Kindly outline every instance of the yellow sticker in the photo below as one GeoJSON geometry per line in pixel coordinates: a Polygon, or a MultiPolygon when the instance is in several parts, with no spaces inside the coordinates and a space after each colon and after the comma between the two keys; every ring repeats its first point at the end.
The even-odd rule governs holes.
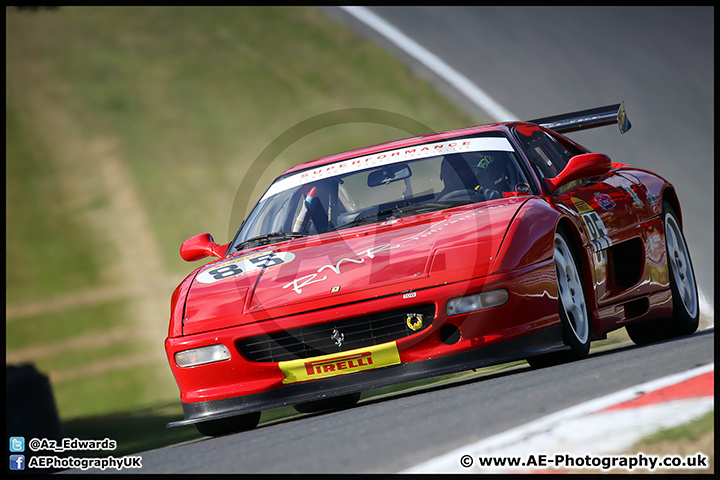
{"type": "Polygon", "coordinates": [[[423,314],[411,313],[406,315],[406,324],[411,330],[416,331],[423,327],[423,314]]]}
{"type": "Polygon", "coordinates": [[[328,378],[392,365],[399,364],[400,360],[396,342],[390,342],[382,344],[339,353],[303,359],[279,362],[278,366],[286,376],[282,383],[287,384],[324,378],[328,378]]]}
{"type": "Polygon", "coordinates": [[[581,213],[592,212],[593,210],[586,202],[582,200],[575,197],[572,197],[571,199],[574,205],[580,214],[581,213]]]}

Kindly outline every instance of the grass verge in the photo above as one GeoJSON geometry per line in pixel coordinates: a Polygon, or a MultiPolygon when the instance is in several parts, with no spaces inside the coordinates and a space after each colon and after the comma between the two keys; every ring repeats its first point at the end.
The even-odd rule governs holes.
{"type": "Polygon", "coordinates": [[[657,468],[653,470],[643,467],[637,467],[630,471],[618,468],[606,470],[592,469],[573,470],[565,473],[575,474],[579,473],[590,474],[625,474],[629,473],[638,474],[714,474],[714,411],[685,424],[669,429],[660,430],[641,439],[632,447],[619,455],[637,456],[641,454],[646,457],[654,456],[660,459],[672,457],[694,463],[699,468],[657,468]],[[703,464],[700,456],[707,457],[707,465],[703,464]]]}

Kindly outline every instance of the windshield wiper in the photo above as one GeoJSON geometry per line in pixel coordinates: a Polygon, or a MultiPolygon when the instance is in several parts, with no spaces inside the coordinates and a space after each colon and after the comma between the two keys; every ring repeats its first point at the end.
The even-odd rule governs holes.
{"type": "Polygon", "coordinates": [[[452,201],[429,201],[417,203],[408,202],[386,209],[357,218],[347,223],[338,226],[331,230],[337,230],[359,225],[368,221],[368,220],[381,219],[381,217],[392,215],[397,218],[412,215],[424,211],[440,210],[466,204],[471,202],[464,200],[454,200],[452,201]]]}
{"type": "Polygon", "coordinates": [[[341,225],[339,225],[329,230],[329,231],[333,231],[346,228],[353,226],[358,226],[370,220],[380,219],[380,217],[389,216],[396,212],[396,210],[401,213],[404,211],[399,207],[405,207],[411,204],[408,203],[368,214],[350,221],[341,225]]]}
{"type": "Polygon", "coordinates": [[[265,245],[291,239],[304,237],[310,235],[309,233],[291,232],[274,232],[272,233],[260,235],[244,241],[238,244],[235,248],[237,250],[241,250],[251,246],[256,246],[265,245]]]}
{"type": "Polygon", "coordinates": [[[351,221],[335,227],[328,230],[329,231],[334,231],[354,226],[358,226],[372,219],[372,220],[376,219],[380,215],[386,215],[392,213],[392,210],[384,210],[381,212],[375,213],[363,216],[355,219],[351,221]]]}
{"type": "Polygon", "coordinates": [[[450,208],[458,206],[465,205],[476,202],[471,199],[458,199],[454,200],[441,200],[429,201],[418,205],[428,207],[432,207],[438,209],[443,209],[450,208]]]}

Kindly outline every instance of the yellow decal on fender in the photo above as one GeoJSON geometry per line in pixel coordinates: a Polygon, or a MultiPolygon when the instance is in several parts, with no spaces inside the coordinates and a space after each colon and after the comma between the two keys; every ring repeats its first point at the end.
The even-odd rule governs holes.
{"type": "Polygon", "coordinates": [[[586,202],[582,200],[575,197],[571,197],[571,200],[574,205],[580,214],[585,213],[592,212],[593,210],[586,202]]]}
{"type": "Polygon", "coordinates": [[[578,211],[585,226],[588,236],[596,257],[596,263],[599,265],[607,265],[607,250],[612,244],[611,239],[607,236],[608,230],[598,213],[594,210],[584,201],[573,196],[571,200],[578,211]]]}
{"type": "Polygon", "coordinates": [[[282,383],[286,384],[331,377],[398,364],[400,363],[399,353],[395,342],[382,344],[339,353],[303,359],[279,362],[278,366],[286,376],[282,383]]]}

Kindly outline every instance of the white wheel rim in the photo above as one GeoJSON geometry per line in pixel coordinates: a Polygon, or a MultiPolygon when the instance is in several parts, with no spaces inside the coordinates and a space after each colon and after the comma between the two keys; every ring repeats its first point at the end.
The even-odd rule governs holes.
{"type": "Polygon", "coordinates": [[[582,285],[577,267],[572,257],[570,249],[565,241],[560,235],[556,233],[554,251],[554,259],[556,266],[559,302],[567,317],[571,328],[576,338],[583,344],[587,341],[589,333],[589,322],[582,285]]]}
{"type": "Polygon", "coordinates": [[[668,213],[665,217],[665,230],[667,254],[667,259],[683,304],[688,314],[694,318],[697,313],[697,296],[696,285],[688,251],[679,227],[673,216],[668,213]]]}

